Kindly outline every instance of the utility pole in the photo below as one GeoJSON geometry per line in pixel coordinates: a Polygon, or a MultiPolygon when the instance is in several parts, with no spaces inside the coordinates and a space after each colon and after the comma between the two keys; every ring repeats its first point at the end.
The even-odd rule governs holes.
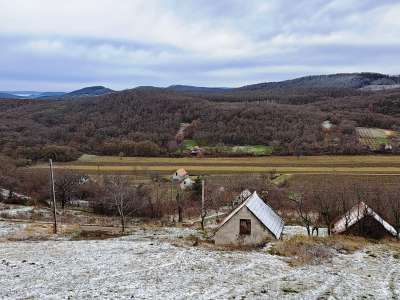
{"type": "Polygon", "coordinates": [[[57,224],[56,207],[55,188],[54,179],[53,166],[52,159],[49,159],[50,170],[51,188],[52,197],[53,211],[53,217],[54,221],[53,230],[54,234],[57,234],[57,224]]]}
{"type": "Polygon", "coordinates": [[[203,178],[202,181],[202,191],[201,208],[201,225],[203,231],[204,229],[204,220],[206,215],[205,210],[205,182],[203,178]]]}

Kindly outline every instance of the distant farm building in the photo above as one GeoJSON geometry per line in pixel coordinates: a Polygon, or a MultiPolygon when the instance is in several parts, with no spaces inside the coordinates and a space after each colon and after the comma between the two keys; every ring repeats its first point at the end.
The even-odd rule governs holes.
{"type": "Polygon", "coordinates": [[[371,208],[363,202],[361,202],[353,207],[336,221],[333,223],[332,230],[332,234],[345,234],[361,236],[368,238],[380,239],[386,237],[396,237],[397,235],[395,228],[386,221],[371,208]]]}
{"type": "Polygon", "coordinates": [[[328,131],[332,129],[333,125],[331,122],[332,121],[326,120],[321,124],[321,125],[323,129],[328,131]]]}
{"type": "Polygon", "coordinates": [[[189,189],[193,187],[194,181],[190,178],[188,177],[184,179],[180,184],[181,189],[184,190],[189,189]]]}
{"type": "Polygon", "coordinates": [[[240,205],[223,220],[216,232],[215,237],[215,245],[259,245],[272,238],[275,239],[280,239],[284,226],[284,222],[276,212],[260,198],[256,192],[254,192],[240,205]]]}
{"type": "Polygon", "coordinates": [[[181,182],[186,178],[189,176],[187,171],[185,169],[181,168],[179,169],[173,174],[172,178],[174,181],[181,182]]]}
{"type": "Polygon", "coordinates": [[[203,149],[198,146],[194,146],[191,150],[190,154],[193,156],[201,156],[203,153],[203,149]]]}

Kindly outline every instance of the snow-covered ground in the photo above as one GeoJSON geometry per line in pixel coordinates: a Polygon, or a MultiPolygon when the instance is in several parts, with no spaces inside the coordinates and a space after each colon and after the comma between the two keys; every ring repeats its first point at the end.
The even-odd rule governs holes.
{"type": "MultiPolygon", "coordinates": [[[[305,227],[301,226],[297,226],[293,225],[294,226],[285,226],[283,230],[283,238],[289,237],[295,235],[307,235],[307,231],[305,227]]],[[[319,228],[318,231],[318,236],[322,237],[327,236],[327,228],[319,228]]],[[[314,233],[314,236],[316,236],[316,230],[314,233]]]]}
{"type": "Polygon", "coordinates": [[[23,230],[26,226],[26,224],[19,224],[3,222],[0,222],[0,238],[13,234],[21,230],[23,230]]]}
{"type": "Polygon", "coordinates": [[[400,260],[394,258],[392,253],[378,245],[372,246],[367,250],[348,255],[339,254],[331,261],[318,266],[290,267],[283,258],[271,255],[262,250],[249,252],[209,250],[201,247],[175,246],[173,241],[196,233],[191,229],[165,228],[161,229],[138,230],[130,236],[110,240],[18,242],[4,242],[0,244],[0,299],[184,299],[225,299],[229,298],[270,299],[315,299],[319,298],[332,299],[398,299],[400,295],[400,260]]]}
{"type": "Polygon", "coordinates": [[[33,215],[47,216],[51,213],[49,209],[41,208],[36,208],[32,206],[12,205],[1,205],[0,208],[0,217],[5,218],[29,218],[33,215]]]}

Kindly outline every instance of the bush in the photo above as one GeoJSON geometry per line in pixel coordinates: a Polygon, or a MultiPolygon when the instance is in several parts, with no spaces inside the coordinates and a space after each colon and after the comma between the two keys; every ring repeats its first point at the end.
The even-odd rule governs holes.
{"type": "Polygon", "coordinates": [[[324,261],[331,259],[336,252],[346,253],[350,253],[360,249],[366,245],[367,241],[363,238],[344,236],[316,237],[311,237],[299,235],[295,235],[287,240],[281,241],[271,247],[268,251],[270,254],[282,256],[290,258],[290,265],[297,266],[307,264],[319,264],[324,261]]]}

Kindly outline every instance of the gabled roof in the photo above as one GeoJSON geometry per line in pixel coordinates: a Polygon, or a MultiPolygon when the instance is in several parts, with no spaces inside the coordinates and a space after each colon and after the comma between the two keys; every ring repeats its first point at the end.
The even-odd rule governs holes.
{"type": "Polygon", "coordinates": [[[188,177],[188,174],[186,170],[182,168],[181,168],[177,170],[176,170],[172,177],[173,180],[175,181],[179,181],[179,182],[183,180],[184,178],[188,177]]]}
{"type": "Polygon", "coordinates": [[[178,176],[186,176],[188,174],[186,170],[182,168],[179,169],[174,173],[178,176]]]}
{"type": "Polygon", "coordinates": [[[194,182],[191,178],[188,177],[184,179],[180,184],[181,189],[186,190],[184,189],[191,188],[193,186],[194,182]]]}
{"type": "Polygon", "coordinates": [[[360,203],[352,207],[346,214],[341,217],[333,224],[332,233],[336,233],[336,234],[345,232],[349,228],[358,222],[362,219],[367,216],[371,216],[378,222],[390,233],[395,236],[397,236],[397,232],[396,232],[395,228],[386,221],[371,208],[366,204],[364,202],[360,202],[360,203]]]}
{"type": "Polygon", "coordinates": [[[284,225],[283,221],[277,213],[267,204],[258,196],[257,192],[255,192],[249,197],[240,205],[234,210],[223,220],[218,229],[222,227],[226,223],[239,211],[245,206],[249,209],[260,222],[278,239],[279,239],[282,233],[284,225]]]}

